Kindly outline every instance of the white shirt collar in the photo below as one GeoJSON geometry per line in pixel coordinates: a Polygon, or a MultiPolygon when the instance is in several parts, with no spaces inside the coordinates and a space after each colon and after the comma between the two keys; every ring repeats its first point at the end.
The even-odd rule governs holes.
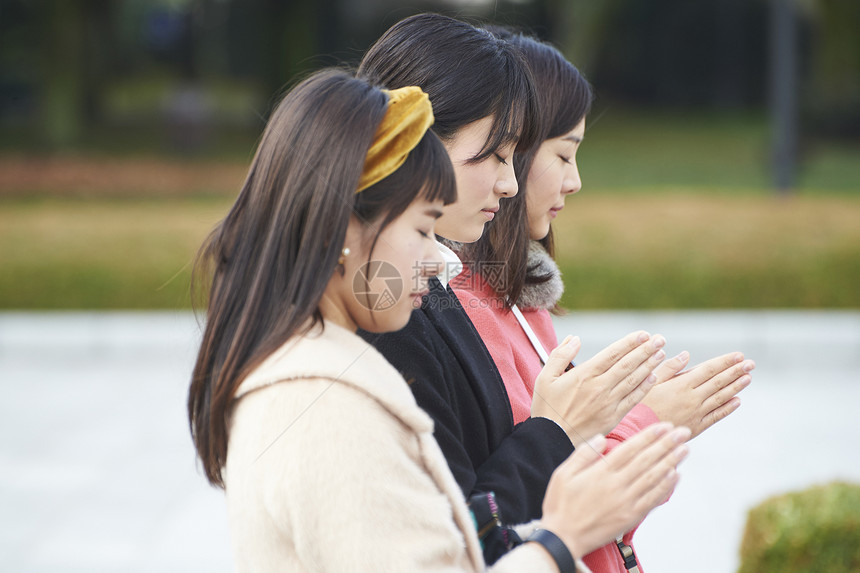
{"type": "Polygon", "coordinates": [[[444,266],[442,272],[437,277],[443,287],[447,288],[449,282],[463,271],[463,265],[457,254],[447,246],[437,241],[437,245],[444,262],[444,266]]]}

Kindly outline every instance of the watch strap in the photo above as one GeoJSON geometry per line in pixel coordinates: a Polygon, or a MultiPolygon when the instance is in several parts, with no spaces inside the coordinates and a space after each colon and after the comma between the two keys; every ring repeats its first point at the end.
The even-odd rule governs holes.
{"type": "Polygon", "coordinates": [[[564,542],[556,535],[549,530],[537,528],[527,540],[541,544],[548,552],[558,566],[560,573],[576,573],[577,570],[574,559],[564,542]]]}

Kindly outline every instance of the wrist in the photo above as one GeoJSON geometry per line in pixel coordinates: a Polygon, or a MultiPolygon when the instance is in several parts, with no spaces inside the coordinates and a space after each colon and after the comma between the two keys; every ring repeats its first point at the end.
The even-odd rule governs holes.
{"type": "MultiPolygon", "coordinates": [[[[588,545],[588,540],[584,546],[583,541],[588,539],[588,531],[583,528],[575,527],[580,523],[569,518],[561,519],[555,519],[556,516],[546,515],[534,524],[535,528],[532,533],[540,529],[549,530],[559,537],[563,542],[574,558],[581,558],[592,551],[588,545]]],[[[521,533],[524,541],[532,534],[521,533]]]]}
{"type": "Polygon", "coordinates": [[[549,556],[555,563],[558,568],[560,573],[576,573],[577,570],[575,562],[575,558],[568,545],[558,536],[548,529],[539,527],[525,540],[540,546],[549,556]]]}

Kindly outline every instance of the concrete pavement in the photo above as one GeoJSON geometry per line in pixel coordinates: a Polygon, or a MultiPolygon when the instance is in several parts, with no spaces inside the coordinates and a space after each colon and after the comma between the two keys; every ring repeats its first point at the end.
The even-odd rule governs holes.
{"type": "MultiPolygon", "coordinates": [[[[0,313],[0,517],[0,552],[5,570],[21,573],[233,571],[222,493],[209,487],[195,463],[185,415],[187,384],[199,334],[191,314],[151,313],[0,313]]],[[[558,334],[578,333],[585,341],[579,358],[586,358],[629,331],[641,328],[667,336],[669,356],[687,348],[695,361],[738,349],[757,361],[752,386],[744,391],[740,410],[692,442],[690,458],[682,465],[682,480],[670,502],[650,515],[637,535],[637,548],[646,571],[667,573],[690,571],[729,573],[737,569],[737,549],[747,509],[769,495],[835,479],[860,480],[860,312],[703,312],[573,313],[557,321],[558,334]]]]}

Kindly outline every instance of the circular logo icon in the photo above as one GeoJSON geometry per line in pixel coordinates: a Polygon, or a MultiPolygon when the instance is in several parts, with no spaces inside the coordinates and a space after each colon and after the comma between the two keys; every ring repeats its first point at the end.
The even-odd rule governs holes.
{"type": "Polygon", "coordinates": [[[388,262],[383,261],[371,260],[360,267],[356,272],[353,279],[353,291],[357,301],[366,308],[373,311],[384,311],[394,306],[399,299],[403,292],[403,280],[396,268],[388,262]]]}

